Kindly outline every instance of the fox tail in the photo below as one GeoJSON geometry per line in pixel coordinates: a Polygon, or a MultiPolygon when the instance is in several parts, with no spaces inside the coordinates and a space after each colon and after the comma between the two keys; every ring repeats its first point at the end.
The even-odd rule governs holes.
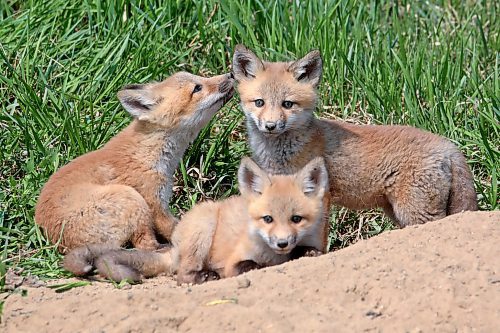
{"type": "Polygon", "coordinates": [[[110,246],[103,244],[89,244],[70,251],[64,258],[63,267],[77,276],[86,276],[92,273],[95,269],[101,275],[114,281],[119,282],[123,280],[128,280],[132,282],[140,282],[143,277],[153,277],[165,272],[170,273],[172,269],[171,249],[163,249],[159,251],[150,251],[134,249],[130,250],[110,246]]]}

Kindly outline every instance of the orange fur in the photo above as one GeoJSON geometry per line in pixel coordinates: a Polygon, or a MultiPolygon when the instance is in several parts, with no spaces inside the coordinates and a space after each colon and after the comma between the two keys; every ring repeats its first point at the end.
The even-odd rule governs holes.
{"type": "Polygon", "coordinates": [[[169,240],[177,220],[170,213],[168,207],[171,191],[173,174],[186,148],[202,128],[233,94],[233,80],[229,74],[206,78],[182,72],[173,75],[162,82],[127,86],[117,95],[125,109],[135,117],[132,123],[108,142],[105,146],[75,159],[52,175],[42,190],[35,210],[35,220],[45,231],[49,239],[54,243],[58,242],[61,251],[90,243],[105,243],[115,246],[123,246],[130,241],[137,248],[154,249],[159,246],[154,232],[169,240]]]}
{"type": "Polygon", "coordinates": [[[297,61],[289,62],[264,62],[243,45],[237,45],[233,59],[233,70],[241,99],[241,105],[247,119],[247,127],[250,145],[255,161],[268,172],[276,174],[293,174],[316,156],[323,156],[327,164],[330,182],[330,202],[353,209],[382,208],[400,227],[439,219],[462,210],[477,210],[477,202],[472,175],[462,154],[449,140],[425,131],[405,126],[361,126],[315,118],[313,114],[317,98],[316,90],[322,76],[322,60],[318,51],[313,51],[297,61]]]}
{"type": "Polygon", "coordinates": [[[197,205],[183,217],[172,235],[172,249],[163,253],[144,251],[130,251],[110,249],[104,245],[94,245],[73,250],[65,259],[65,267],[76,274],[85,275],[95,266],[102,275],[118,281],[125,278],[137,280],[142,276],[148,277],[157,275],[162,272],[177,273],[178,283],[199,283],[218,278],[234,276],[251,269],[279,264],[299,255],[304,248],[314,255],[324,252],[323,243],[324,234],[323,215],[323,200],[328,188],[327,173],[323,159],[319,158],[312,161],[294,175],[268,175],[248,158],[242,160],[238,176],[241,194],[218,202],[205,202],[197,205]],[[264,215],[273,220],[266,221],[264,215]]]}

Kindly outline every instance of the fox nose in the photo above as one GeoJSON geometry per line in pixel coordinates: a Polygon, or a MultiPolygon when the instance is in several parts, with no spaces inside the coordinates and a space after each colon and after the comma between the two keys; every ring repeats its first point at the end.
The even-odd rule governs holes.
{"type": "Polygon", "coordinates": [[[219,85],[219,92],[221,93],[225,93],[230,91],[233,87],[233,81],[232,81],[229,79],[223,82],[219,85]]]}
{"type": "Polygon", "coordinates": [[[278,247],[283,249],[287,247],[288,245],[288,241],[286,240],[278,240],[277,245],[278,247]]]}
{"type": "Polygon", "coordinates": [[[275,122],[271,122],[269,121],[265,123],[265,128],[269,131],[271,131],[275,129],[276,128],[276,124],[275,122]]]}

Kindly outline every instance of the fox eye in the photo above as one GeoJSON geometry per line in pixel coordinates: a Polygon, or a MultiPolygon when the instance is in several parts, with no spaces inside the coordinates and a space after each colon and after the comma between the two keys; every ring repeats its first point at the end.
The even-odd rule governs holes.
{"type": "Polygon", "coordinates": [[[291,109],[295,103],[291,101],[286,100],[282,102],[282,106],[286,109],[291,109]]]}
{"type": "Polygon", "coordinates": [[[272,223],[273,221],[273,220],[272,216],[268,215],[266,215],[261,218],[263,219],[265,223],[272,223]]]}
{"type": "Polygon", "coordinates": [[[265,102],[264,104],[264,100],[260,99],[256,99],[254,102],[257,108],[258,106],[259,108],[264,106],[265,102]]]}
{"type": "Polygon", "coordinates": [[[193,94],[198,92],[202,90],[202,85],[198,84],[196,84],[194,88],[192,94],[193,92],[193,94]]]}
{"type": "Polygon", "coordinates": [[[302,221],[303,217],[298,215],[294,215],[291,217],[291,221],[294,223],[298,223],[302,221]]]}

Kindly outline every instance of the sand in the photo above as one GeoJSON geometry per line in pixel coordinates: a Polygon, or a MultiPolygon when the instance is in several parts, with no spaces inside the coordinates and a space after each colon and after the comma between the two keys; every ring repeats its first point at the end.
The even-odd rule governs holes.
{"type": "MultiPolygon", "coordinates": [[[[171,277],[163,276],[123,289],[118,289],[111,283],[99,282],[60,293],[46,287],[20,287],[27,290],[26,297],[17,292],[6,299],[0,332],[204,332],[363,332],[500,332],[500,212],[488,212],[462,213],[428,224],[387,232],[344,249],[315,258],[303,258],[282,265],[252,272],[236,277],[195,286],[177,286],[171,277]]],[[[49,285],[62,282],[50,280],[49,285]]]]}

